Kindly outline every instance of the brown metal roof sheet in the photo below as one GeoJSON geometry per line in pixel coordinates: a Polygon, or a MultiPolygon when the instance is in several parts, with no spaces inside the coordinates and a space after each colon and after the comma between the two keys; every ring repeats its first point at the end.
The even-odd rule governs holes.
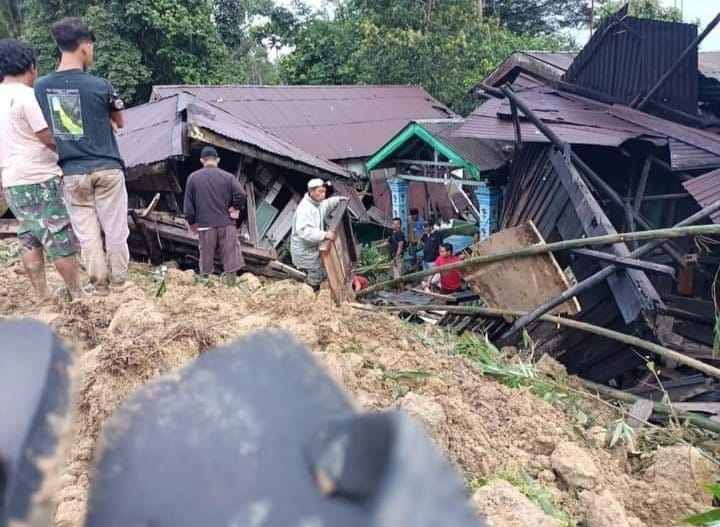
{"type": "Polygon", "coordinates": [[[182,127],[182,117],[178,110],[178,97],[173,97],[166,99],[134,107],[124,111],[125,125],[117,134],[117,140],[121,155],[128,168],[155,163],[167,159],[185,155],[182,127]]]}
{"type": "Polygon", "coordinates": [[[199,86],[155,86],[151,97],[159,98],[178,93],[187,92],[224,109],[233,115],[269,130],[307,151],[328,159],[366,158],[372,155],[413,119],[454,117],[453,113],[418,86],[267,86],[199,86]]]}
{"type": "Polygon", "coordinates": [[[267,130],[236,117],[222,109],[193,97],[187,108],[187,123],[211,130],[227,138],[249,144],[269,153],[292,160],[334,175],[345,177],[349,177],[349,173],[342,167],[318,156],[307,152],[267,130]]]}
{"type": "MultiPolygon", "coordinates": [[[[720,169],[718,169],[698,177],[692,179],[683,183],[685,188],[701,207],[705,207],[715,202],[720,199],[720,169]]],[[[720,223],[720,212],[717,212],[710,217],[714,223],[720,223]]]]}
{"type": "Polygon", "coordinates": [[[268,131],[233,116],[225,111],[188,94],[180,94],[128,109],[125,113],[126,125],[118,134],[118,145],[128,168],[149,164],[173,157],[188,155],[184,148],[183,111],[187,110],[186,121],[188,125],[194,125],[214,132],[226,138],[250,145],[267,153],[294,161],[330,175],[345,177],[350,176],[342,167],[325,159],[309,153],[268,131]]]}
{"type": "Polygon", "coordinates": [[[450,147],[456,152],[475,165],[482,171],[490,171],[499,169],[506,164],[507,159],[503,152],[502,146],[491,140],[482,140],[474,138],[458,136],[453,135],[458,128],[463,124],[464,120],[415,120],[419,124],[450,147]]]}
{"type": "MultiPolygon", "coordinates": [[[[646,130],[636,127],[617,126],[613,129],[579,123],[582,119],[567,113],[569,123],[560,122],[564,114],[558,106],[558,111],[553,115],[546,113],[540,117],[544,119],[549,118],[552,129],[562,139],[572,144],[579,144],[618,147],[627,141],[643,134],[646,130]]],[[[500,116],[505,112],[503,101],[495,99],[491,99],[466,118],[464,123],[452,135],[488,140],[514,141],[515,137],[512,119],[500,116]]],[[[522,118],[519,123],[523,142],[539,142],[544,143],[549,141],[533,124],[522,118]]],[[[572,104],[573,109],[578,112],[583,112],[582,108],[572,104]]],[[[529,92],[523,92],[519,95],[525,100],[529,92]]],[[[570,111],[565,107],[566,112],[570,111]]]]}
{"type": "MultiPolygon", "coordinates": [[[[639,138],[651,141],[658,145],[669,145],[671,165],[674,170],[696,170],[720,167],[720,135],[696,129],[659,118],[641,111],[620,105],[609,105],[562,91],[520,74],[512,88],[543,122],[547,123],[560,138],[572,144],[580,144],[617,147],[630,139],[639,138]]],[[[515,140],[509,102],[492,98],[470,115],[454,134],[481,139],[515,140]]],[[[523,142],[548,142],[547,138],[533,125],[521,117],[520,125],[523,142]]]]}

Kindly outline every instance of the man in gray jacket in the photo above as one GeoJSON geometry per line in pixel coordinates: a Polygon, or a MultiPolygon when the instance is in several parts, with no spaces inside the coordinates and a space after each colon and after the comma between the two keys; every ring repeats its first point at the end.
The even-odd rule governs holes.
{"type": "Polygon", "coordinates": [[[336,197],[326,198],[326,189],[325,182],[320,179],[312,179],[308,184],[308,191],[303,198],[295,212],[293,219],[291,241],[291,251],[292,261],[295,266],[306,273],[306,283],[317,291],[325,278],[325,274],[320,257],[319,247],[324,240],[335,240],[335,234],[325,229],[325,222],[329,215],[336,209],[340,202],[348,200],[344,197],[336,197]]]}

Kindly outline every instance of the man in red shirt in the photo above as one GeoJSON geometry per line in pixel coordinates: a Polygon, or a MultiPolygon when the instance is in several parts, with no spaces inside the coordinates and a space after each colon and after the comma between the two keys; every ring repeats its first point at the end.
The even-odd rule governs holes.
{"type": "MultiPolygon", "coordinates": [[[[456,292],[462,289],[462,276],[458,270],[453,270],[439,274],[439,280],[437,274],[433,278],[432,283],[436,284],[439,282],[440,288],[440,292],[444,294],[448,294],[456,292]]],[[[443,243],[439,249],[439,255],[432,267],[437,267],[461,261],[461,257],[453,255],[453,249],[452,245],[448,243],[443,243]]]]}

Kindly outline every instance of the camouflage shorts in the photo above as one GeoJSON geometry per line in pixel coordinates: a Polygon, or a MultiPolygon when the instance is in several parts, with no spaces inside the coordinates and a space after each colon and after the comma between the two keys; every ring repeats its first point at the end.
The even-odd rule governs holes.
{"type": "Polygon", "coordinates": [[[61,185],[59,178],[54,178],[42,183],[8,187],[4,189],[4,194],[10,208],[18,222],[18,237],[22,251],[31,251],[43,248],[51,261],[75,254],[77,243],[63,197],[61,185]]]}

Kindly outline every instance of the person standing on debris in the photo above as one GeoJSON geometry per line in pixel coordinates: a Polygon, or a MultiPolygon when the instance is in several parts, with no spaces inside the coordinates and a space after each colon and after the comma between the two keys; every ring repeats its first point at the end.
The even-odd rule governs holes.
{"type": "Polygon", "coordinates": [[[191,232],[198,235],[200,256],[199,269],[202,278],[214,272],[214,262],[217,255],[222,262],[226,285],[234,285],[238,270],[244,267],[244,263],[236,223],[241,211],[246,207],[246,196],[238,180],[231,174],[219,168],[220,157],[215,147],[207,146],[201,150],[200,159],[203,168],[192,173],[188,178],[185,193],[184,210],[191,232]]]}
{"type": "Polygon", "coordinates": [[[336,197],[326,198],[326,183],[321,179],[313,179],[308,182],[307,191],[297,208],[293,217],[291,239],[291,254],[293,265],[300,270],[306,273],[305,282],[317,291],[325,278],[325,273],[320,256],[319,248],[324,240],[335,240],[335,232],[326,230],[325,223],[327,219],[342,201],[347,201],[348,197],[336,197]]]}
{"type": "Polygon", "coordinates": [[[393,231],[389,238],[389,255],[392,265],[393,278],[399,278],[403,273],[403,256],[406,245],[406,238],[404,233],[402,230],[402,219],[395,217],[392,221],[392,229],[393,231]]]}
{"type": "Polygon", "coordinates": [[[439,249],[442,242],[442,238],[437,230],[434,230],[433,225],[429,222],[425,222],[423,226],[423,233],[420,242],[422,246],[423,258],[422,270],[427,270],[431,268],[439,255],[439,249]]]}
{"type": "Polygon", "coordinates": [[[113,132],[125,125],[122,114],[123,103],[107,80],[96,77],[86,72],[94,60],[95,36],[85,23],[77,18],[65,18],[52,25],[51,32],[62,54],[57,71],[41,78],[35,83],[35,94],[55,140],[64,177],[64,193],[73,226],[81,245],[83,260],[96,294],[107,295],[110,289],[124,288],[127,278],[129,259],[128,237],[129,231],[127,218],[128,202],[124,171],[125,167],[113,132]]]}
{"type": "Polygon", "coordinates": [[[52,136],[32,89],[37,76],[35,51],[28,44],[15,40],[0,40],[0,168],[3,192],[9,206],[18,222],[18,238],[23,266],[36,294],[43,300],[48,294],[45,270],[45,253],[62,277],[72,298],[76,299],[82,296],[75,245],[76,240],[62,194],[61,173],[52,136]]]}

